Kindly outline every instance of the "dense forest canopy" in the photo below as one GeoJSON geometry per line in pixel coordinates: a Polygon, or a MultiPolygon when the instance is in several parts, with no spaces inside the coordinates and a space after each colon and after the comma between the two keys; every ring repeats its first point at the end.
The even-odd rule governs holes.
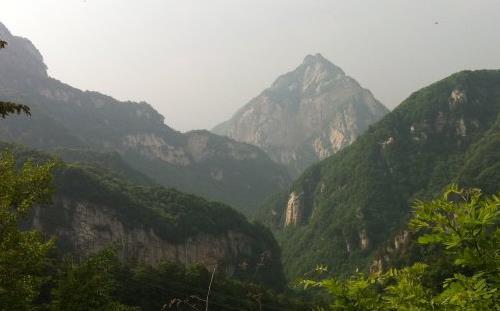
{"type": "Polygon", "coordinates": [[[396,233],[404,229],[411,214],[411,203],[417,199],[434,199],[449,183],[456,183],[464,187],[478,187],[488,194],[497,193],[500,182],[499,166],[500,134],[500,70],[480,70],[460,72],[417,91],[380,121],[373,125],[352,144],[333,156],[312,166],[298,179],[287,193],[277,196],[265,206],[259,219],[273,226],[282,247],[285,267],[288,277],[298,277],[314,268],[316,264],[327,264],[335,273],[348,275],[358,269],[366,271],[375,259],[377,252],[393,239],[396,233]]]}

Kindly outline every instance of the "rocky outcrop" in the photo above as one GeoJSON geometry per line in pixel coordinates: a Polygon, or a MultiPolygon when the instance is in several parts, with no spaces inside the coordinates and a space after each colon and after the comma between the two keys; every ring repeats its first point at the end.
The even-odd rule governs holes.
{"type": "Polygon", "coordinates": [[[173,165],[185,166],[189,165],[191,161],[183,149],[167,144],[163,138],[153,134],[136,134],[134,135],[129,135],[125,136],[122,145],[124,149],[130,149],[134,151],[137,151],[144,156],[150,158],[160,160],[173,165]]]}
{"type": "Polygon", "coordinates": [[[416,242],[416,236],[406,229],[404,229],[396,233],[392,239],[387,242],[384,246],[380,248],[369,268],[370,273],[381,273],[389,267],[393,267],[402,263],[410,265],[418,258],[412,258],[420,252],[415,250],[419,246],[416,242]]]}
{"type": "Polygon", "coordinates": [[[314,162],[330,156],[351,143],[371,124],[378,120],[389,111],[374,98],[370,91],[364,89],[353,79],[349,77],[339,68],[324,58],[319,54],[307,56],[301,65],[293,71],[281,76],[267,89],[242,108],[229,120],[215,127],[212,132],[222,135],[226,135],[236,140],[256,145],[266,151],[272,159],[287,166],[292,174],[297,174],[314,162]]]}
{"type": "Polygon", "coordinates": [[[369,239],[367,233],[365,229],[362,229],[359,233],[360,245],[360,249],[362,250],[366,250],[369,246],[369,239]]]}
{"type": "MultiPolygon", "coordinates": [[[[167,261],[190,266],[200,263],[210,269],[215,265],[228,276],[281,289],[285,282],[279,246],[270,231],[262,225],[251,223],[240,213],[221,203],[208,201],[200,197],[155,185],[134,185],[121,177],[101,167],[74,164],[68,165],[60,161],[58,167],[53,173],[54,194],[50,203],[34,207],[23,227],[39,229],[47,238],[53,238],[61,255],[82,258],[108,248],[114,249],[119,257],[124,260],[152,265],[167,261]]],[[[0,144],[0,153],[7,150],[15,153],[16,159],[22,162],[29,158],[36,163],[43,163],[52,159],[50,156],[33,150],[6,144],[0,144]]]]}
{"type": "Polygon", "coordinates": [[[78,202],[60,198],[54,203],[59,210],[57,215],[66,214],[65,222],[55,226],[50,226],[60,221],[50,216],[50,207],[41,208],[36,207],[32,221],[33,227],[55,237],[58,244],[83,257],[100,251],[108,247],[115,247],[120,257],[124,259],[138,260],[148,264],[155,265],[163,261],[175,262],[186,265],[203,264],[209,269],[216,264],[226,271],[227,275],[232,275],[238,267],[248,265],[248,257],[254,256],[251,238],[240,232],[230,231],[220,234],[199,234],[177,243],[160,236],[153,228],[145,226],[130,226],[123,223],[113,209],[85,202],[78,202]]]}
{"type": "Polygon", "coordinates": [[[292,192],[289,197],[289,199],[287,203],[285,214],[285,221],[284,226],[286,227],[290,225],[294,225],[298,224],[302,221],[303,211],[303,205],[301,199],[301,194],[297,194],[296,192],[292,192]]]}

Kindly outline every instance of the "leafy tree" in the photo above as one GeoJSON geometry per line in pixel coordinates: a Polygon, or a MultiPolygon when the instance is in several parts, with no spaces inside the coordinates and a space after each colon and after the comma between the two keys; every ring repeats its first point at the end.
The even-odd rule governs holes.
{"type": "Polygon", "coordinates": [[[30,162],[26,162],[21,169],[17,168],[13,155],[5,152],[0,158],[0,310],[32,310],[34,301],[38,296],[42,284],[45,278],[44,272],[47,262],[47,253],[53,246],[53,241],[44,241],[39,232],[33,230],[29,231],[23,231],[19,229],[22,221],[27,215],[34,204],[48,203],[52,192],[52,180],[51,171],[54,166],[53,162],[43,165],[36,165],[30,162]]]}
{"type": "Polygon", "coordinates": [[[333,278],[321,280],[306,279],[300,282],[305,288],[312,287],[324,289],[331,297],[330,310],[500,310],[500,295],[498,289],[500,285],[500,199],[494,195],[485,199],[479,189],[461,190],[454,185],[446,190],[440,198],[429,202],[417,201],[414,206],[414,216],[410,222],[410,227],[421,234],[418,240],[419,244],[440,246],[450,264],[456,266],[458,272],[448,277],[437,290],[423,280],[434,277],[427,269],[435,263],[416,263],[411,266],[400,269],[392,269],[386,272],[367,276],[361,274],[342,280],[333,278]]]}
{"type": "MultiPolygon", "coordinates": [[[[143,264],[129,263],[122,264],[113,272],[117,287],[115,296],[119,301],[128,305],[139,306],[143,311],[178,310],[205,310],[207,293],[213,271],[209,271],[201,264],[188,267],[170,262],[164,262],[155,267],[143,264]]],[[[280,294],[259,285],[240,281],[226,276],[221,272],[215,272],[212,282],[208,306],[209,310],[309,310],[313,304],[294,293],[280,294]]]]}
{"type": "Polygon", "coordinates": [[[427,268],[427,265],[421,263],[417,263],[412,266],[401,269],[392,269],[385,274],[381,278],[385,284],[383,296],[383,306],[388,310],[435,310],[435,303],[433,297],[432,292],[422,284],[422,279],[427,268]]]}
{"type": "Polygon", "coordinates": [[[64,273],[53,292],[53,297],[52,310],[57,311],[71,310],[76,311],[99,310],[107,311],[130,310],[135,310],[134,308],[123,305],[115,301],[113,294],[116,285],[112,273],[115,261],[114,254],[111,250],[106,250],[93,256],[79,264],[71,263],[64,273]]]}
{"type": "MultiPolygon", "coordinates": [[[[375,278],[367,278],[362,274],[358,274],[353,276],[352,276],[346,280],[342,280],[331,278],[318,281],[307,279],[309,280],[302,280],[301,283],[305,288],[314,287],[324,289],[332,297],[330,307],[333,310],[375,310],[380,303],[381,297],[379,293],[375,290],[377,279],[375,278]]],[[[327,271],[322,268],[317,268],[316,272],[321,274],[327,271]]]]}
{"type": "Polygon", "coordinates": [[[0,101],[0,118],[4,118],[9,115],[14,113],[19,114],[24,113],[27,115],[31,115],[30,110],[30,108],[26,105],[13,103],[11,102],[4,102],[0,101]]]}
{"type": "Polygon", "coordinates": [[[463,272],[454,274],[443,283],[444,290],[438,297],[442,303],[452,305],[462,309],[477,310],[500,305],[500,296],[498,290],[500,286],[500,199],[494,195],[489,198],[483,198],[480,189],[461,190],[456,186],[452,186],[438,199],[431,202],[417,202],[415,208],[415,216],[410,223],[413,228],[424,233],[417,242],[426,245],[435,244],[444,246],[446,252],[453,260],[453,264],[460,267],[463,272]]]}
{"type": "MultiPolygon", "coordinates": [[[[15,113],[19,114],[24,113],[28,115],[30,115],[30,108],[27,106],[22,104],[18,104],[10,102],[4,102],[0,101],[0,118],[4,118],[9,115],[15,113]]],[[[7,46],[7,42],[0,39],[0,49],[2,49],[6,47],[7,46]]]]}

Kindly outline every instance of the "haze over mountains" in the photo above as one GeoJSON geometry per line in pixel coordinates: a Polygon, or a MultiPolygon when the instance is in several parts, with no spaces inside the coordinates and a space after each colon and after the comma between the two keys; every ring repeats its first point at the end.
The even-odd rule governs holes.
{"type": "Polygon", "coordinates": [[[201,266],[211,270],[215,265],[224,276],[281,289],[285,283],[278,245],[269,230],[260,225],[252,224],[232,207],[249,212],[259,204],[263,198],[288,184],[289,178],[285,168],[275,163],[263,152],[256,147],[238,142],[203,131],[194,131],[182,134],[165,125],[164,118],[146,103],[120,102],[108,96],[88,91],[84,92],[49,77],[42,57],[29,40],[14,36],[0,23],[0,39],[8,41],[8,47],[0,52],[0,100],[26,104],[31,107],[31,116],[11,116],[0,123],[0,152],[2,162],[6,151],[12,152],[19,164],[29,160],[42,164],[57,157],[63,158],[54,174],[55,193],[50,204],[36,206],[24,225],[39,230],[48,238],[53,238],[60,254],[81,260],[112,247],[123,261],[156,266],[168,262],[175,265],[201,266]],[[231,207],[172,189],[165,189],[161,184],[232,203],[231,207]]]}
{"type": "MultiPolygon", "coordinates": [[[[429,201],[439,196],[449,184],[481,188],[487,195],[498,193],[500,182],[500,70],[462,71],[415,92],[390,112],[371,93],[320,54],[308,55],[296,69],[280,76],[276,81],[213,131],[197,130],[181,133],[165,124],[165,118],[145,102],[122,102],[100,93],[79,90],[48,76],[42,55],[29,40],[15,36],[0,22],[0,39],[8,41],[8,48],[0,47],[0,108],[8,118],[0,120],[0,172],[6,177],[0,180],[0,310],[10,296],[3,274],[23,286],[24,279],[4,268],[4,262],[23,263],[31,254],[5,250],[35,249],[34,254],[51,264],[33,273],[41,276],[31,298],[22,298],[20,304],[61,304],[57,288],[60,284],[87,287],[86,279],[114,278],[110,285],[95,288],[96,296],[110,295],[109,305],[118,302],[133,310],[209,309],[214,310],[305,310],[322,308],[358,310],[361,302],[370,310],[399,310],[409,304],[408,310],[461,310],[467,294],[487,290],[472,300],[470,310],[492,309],[500,303],[499,284],[500,199],[493,196],[484,202],[459,190],[425,206],[418,224],[424,224],[424,243],[434,244],[424,255],[417,247],[420,232],[410,232],[409,219],[420,212],[411,209],[416,200],[429,201]],[[101,268],[100,254],[117,254],[114,269],[95,272],[85,264],[87,258],[98,258],[94,267],[101,268]],[[55,237],[56,252],[45,259],[37,249],[41,238],[55,237]],[[305,278],[304,287],[328,288],[324,295],[318,291],[305,292],[297,288],[296,280],[305,278]],[[21,104],[30,106],[31,117],[4,108],[21,104]],[[448,288],[461,293],[457,303],[442,298],[448,288]],[[52,170],[42,165],[54,161],[60,164],[52,170]],[[316,283],[326,271],[325,277],[341,277],[316,283]],[[52,176],[55,188],[51,202],[45,199],[51,195],[52,176]],[[465,280],[474,286],[460,289],[465,280]],[[435,231],[438,221],[446,229],[435,231]],[[447,244],[442,241],[450,236],[455,239],[447,244]],[[425,304],[433,308],[413,308],[425,304]],[[68,255],[68,269],[63,260],[68,255]],[[367,279],[362,274],[373,272],[367,279]]],[[[82,293],[69,287],[69,299],[82,293]]],[[[93,299],[82,298],[75,305],[82,306],[93,299]]],[[[49,310],[71,310],[76,308],[56,307],[49,310]]]]}
{"type": "Polygon", "coordinates": [[[5,26],[0,23],[0,37],[9,43],[8,48],[3,50],[0,59],[0,99],[28,104],[33,111],[31,119],[14,116],[0,123],[0,139],[44,150],[67,149],[77,149],[82,151],[117,152],[130,166],[148,176],[156,183],[230,204],[241,211],[250,213],[269,195],[286,187],[290,181],[285,168],[273,162],[266,154],[256,147],[212,134],[207,131],[178,132],[164,124],[164,117],[146,103],[120,102],[108,96],[89,91],[81,91],[48,76],[42,56],[29,40],[11,35],[5,26]]]}
{"type": "Polygon", "coordinates": [[[287,166],[292,175],[297,175],[310,165],[335,153],[351,143],[373,123],[377,121],[389,111],[374,98],[370,91],[361,87],[354,79],[348,76],[339,68],[320,55],[320,54],[306,56],[302,64],[292,71],[281,76],[267,89],[235,113],[231,119],[215,127],[212,131],[217,134],[225,135],[236,140],[258,146],[268,153],[273,160],[287,166]]]}

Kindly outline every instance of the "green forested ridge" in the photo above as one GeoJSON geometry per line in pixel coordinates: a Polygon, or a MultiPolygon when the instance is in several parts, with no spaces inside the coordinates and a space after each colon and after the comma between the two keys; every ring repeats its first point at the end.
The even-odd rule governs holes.
{"type": "MultiPolygon", "coordinates": [[[[39,304],[45,305],[54,310],[122,310],[116,306],[133,310],[155,311],[164,310],[202,310],[206,305],[206,297],[212,272],[200,265],[185,267],[172,263],[165,262],[156,267],[132,263],[122,263],[109,251],[105,251],[81,262],[64,261],[57,264],[55,277],[56,281],[49,285],[44,296],[39,304]]],[[[296,291],[295,295],[290,292],[280,294],[261,286],[228,278],[216,271],[212,284],[208,301],[209,310],[304,310],[312,307],[314,303],[303,301],[308,294],[296,291]]]]}
{"type": "Polygon", "coordinates": [[[90,166],[94,168],[98,168],[100,170],[110,171],[121,178],[139,185],[152,186],[156,184],[149,177],[135,169],[125,162],[119,154],[115,152],[99,152],[88,149],[81,149],[59,148],[53,151],[53,154],[57,157],[68,163],[75,163],[81,166],[90,166]]]}
{"type": "MultiPolygon", "coordinates": [[[[307,291],[310,287],[326,291],[326,296],[321,292],[288,291],[284,294],[277,294],[260,286],[229,279],[219,272],[213,275],[202,266],[184,267],[165,262],[156,267],[130,262],[119,262],[111,249],[105,250],[84,260],[76,261],[70,257],[63,259],[50,252],[54,241],[47,241],[36,231],[23,231],[17,226],[28,214],[33,204],[48,204],[53,190],[51,173],[56,163],[39,158],[33,162],[23,160],[27,155],[17,157],[23,165],[17,166],[12,155],[4,152],[0,160],[0,171],[3,177],[0,181],[0,249],[0,310],[200,310],[206,307],[210,310],[327,310],[430,310],[498,310],[500,299],[498,289],[500,285],[499,258],[500,228],[500,200],[498,196],[484,196],[479,189],[461,190],[454,185],[433,201],[416,201],[410,227],[417,233],[419,244],[436,246],[441,252],[438,262],[434,257],[421,258],[422,262],[406,267],[367,275],[357,274],[345,279],[313,279],[314,273],[327,271],[320,265],[301,282],[307,291]]],[[[37,153],[29,153],[32,158],[37,153]]]]}
{"type": "MultiPolygon", "coordinates": [[[[138,186],[122,179],[111,171],[107,171],[87,165],[67,164],[61,162],[54,173],[55,192],[52,206],[41,209],[37,216],[43,230],[49,236],[58,236],[60,230],[72,227],[72,214],[75,207],[82,204],[108,210],[124,226],[125,230],[140,229],[152,230],[165,241],[174,244],[185,243],[189,239],[200,235],[225,236],[231,231],[245,236],[245,246],[250,252],[240,254],[238,258],[229,259],[236,268],[233,274],[236,278],[253,281],[277,288],[282,288],[284,283],[279,248],[270,231],[262,226],[249,223],[243,215],[223,203],[211,202],[195,196],[159,186],[138,186]],[[246,264],[243,269],[238,266],[243,260],[246,264]],[[262,259],[263,254],[267,254],[265,260],[262,259]]],[[[22,163],[29,159],[38,163],[43,163],[51,159],[50,156],[12,145],[4,144],[2,150],[15,150],[17,162],[22,163]]],[[[65,252],[79,253],[83,250],[74,249],[73,242],[61,237],[55,241],[65,252]]],[[[140,262],[144,258],[135,258],[140,262]]]]}
{"type": "MultiPolygon", "coordinates": [[[[122,103],[94,92],[81,92],[48,77],[40,55],[25,39],[11,37],[15,53],[8,53],[6,59],[0,58],[0,118],[0,135],[10,141],[18,141],[50,151],[67,162],[54,160],[54,156],[0,142],[0,310],[203,310],[300,310],[329,308],[333,310],[500,310],[500,201],[497,194],[500,182],[500,71],[464,71],[414,93],[394,111],[372,127],[349,148],[307,170],[287,193],[273,195],[258,216],[273,227],[283,246],[288,276],[306,276],[301,285],[316,288],[313,292],[285,289],[280,249],[271,232],[262,225],[249,223],[243,215],[226,205],[157,185],[173,183],[181,188],[237,204],[240,208],[254,206],[265,196],[287,183],[286,173],[255,148],[201,131],[181,134],[163,125],[163,117],[146,104],[122,103]],[[316,272],[325,272],[332,267],[327,279],[313,279],[316,272]],[[461,190],[451,183],[484,189],[461,190]],[[207,249],[230,255],[219,257],[207,252],[200,256],[207,249]],[[202,246],[196,246],[198,236],[209,237],[202,246]],[[154,261],[155,257],[170,257],[175,262],[154,261]],[[32,119],[10,114],[33,113],[32,119]],[[180,265],[185,260],[199,265],[180,265]],[[364,275],[371,263],[371,275],[364,275]],[[228,238],[222,242],[212,237],[228,238]],[[214,274],[205,267],[212,265],[214,274]]],[[[10,34],[0,22],[0,38],[10,34]]]]}
{"type": "MultiPolygon", "coordinates": [[[[155,214],[158,227],[153,229],[176,227],[179,240],[192,233],[183,231],[176,221],[191,217],[190,229],[196,230],[197,221],[203,221],[207,225],[198,229],[205,232],[228,230],[228,227],[254,235],[257,243],[266,244],[273,237],[265,230],[247,223],[241,215],[220,204],[212,204],[191,195],[184,195],[175,191],[156,189],[150,194],[145,188],[130,186],[127,192],[117,193],[128,183],[118,181],[114,176],[91,172],[84,168],[51,161],[49,156],[17,147],[15,159],[12,153],[3,151],[0,157],[0,256],[0,310],[179,310],[188,310],[205,307],[208,284],[212,284],[208,304],[209,310],[304,310],[308,305],[291,294],[278,294],[255,283],[266,282],[272,279],[279,282],[280,268],[276,266],[268,267],[259,265],[264,277],[256,269],[246,276],[236,272],[236,276],[251,283],[228,279],[220,265],[211,282],[211,273],[201,266],[185,267],[166,262],[154,267],[141,263],[141,259],[125,262],[118,261],[112,249],[106,249],[85,259],[76,260],[65,250],[61,253],[54,253],[54,243],[58,243],[57,235],[49,240],[36,230],[24,230],[19,227],[29,215],[34,204],[42,204],[42,209],[53,211],[57,216],[51,226],[58,226],[64,219],[57,210],[57,206],[49,205],[55,190],[54,198],[70,194],[82,200],[99,200],[100,204],[120,206],[118,215],[129,217],[145,226],[154,226],[150,219],[140,218],[148,214],[155,214]],[[144,195],[150,198],[143,203],[151,206],[126,206],[137,195],[136,205],[145,200],[144,195]],[[141,211],[132,215],[127,212],[135,208],[141,211]],[[59,167],[53,179],[52,174],[55,166],[59,167]],[[110,197],[106,199],[106,191],[110,191],[110,197]],[[159,203],[154,200],[159,197],[163,200],[159,203]],[[211,217],[202,214],[210,211],[211,217]]],[[[174,232],[161,232],[167,236],[174,232]]]]}
{"type": "MultiPolygon", "coordinates": [[[[120,301],[129,305],[140,306],[142,310],[153,311],[160,310],[164,305],[169,306],[164,310],[192,310],[197,307],[202,310],[205,306],[205,298],[212,271],[207,271],[203,266],[196,266],[185,268],[166,263],[156,267],[118,265],[113,274],[118,283],[116,296],[120,301]]],[[[209,299],[209,310],[295,310],[299,311],[311,309],[314,305],[312,296],[300,291],[289,291],[279,294],[257,285],[241,282],[223,277],[221,274],[216,274],[213,282],[209,299]]]]}
{"type": "Polygon", "coordinates": [[[379,122],[375,124],[350,147],[308,169],[294,184],[290,192],[300,193],[300,208],[303,215],[298,224],[283,228],[288,195],[276,196],[261,212],[261,218],[274,226],[282,246],[285,268],[288,275],[295,277],[310,270],[317,264],[327,264],[337,273],[345,274],[358,268],[365,269],[373,259],[374,252],[405,224],[409,216],[410,204],[414,199],[428,199],[434,197],[449,183],[457,181],[460,185],[481,187],[487,193],[498,192],[500,154],[499,149],[500,71],[462,71],[413,94],[379,122]]]}

